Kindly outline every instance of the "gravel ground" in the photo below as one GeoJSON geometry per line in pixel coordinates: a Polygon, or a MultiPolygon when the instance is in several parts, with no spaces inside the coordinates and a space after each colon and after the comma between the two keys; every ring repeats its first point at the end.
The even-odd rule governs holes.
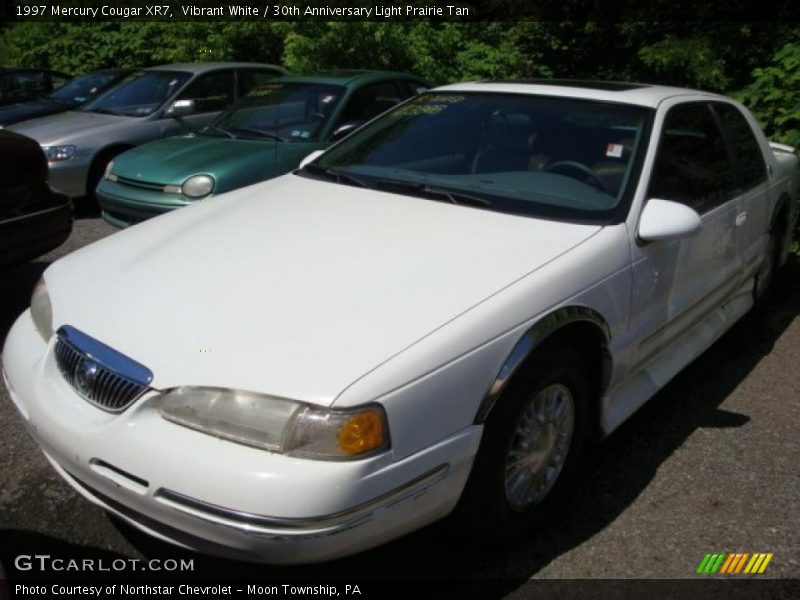
{"type": "MultiPolygon", "coordinates": [[[[436,525],[359,556],[321,565],[293,569],[258,567],[197,557],[203,568],[269,576],[340,576],[347,573],[376,576],[425,576],[502,578],[509,582],[508,593],[528,578],[690,578],[707,551],[774,552],[774,557],[763,578],[800,578],[800,381],[795,370],[800,364],[800,265],[792,263],[781,274],[773,301],[761,312],[748,315],[614,434],[588,452],[582,468],[581,486],[553,520],[528,541],[506,549],[484,548],[457,538],[443,524],[436,525]]],[[[4,389],[0,389],[0,547],[5,555],[44,553],[75,557],[175,557],[187,556],[113,521],[71,490],[53,471],[26,432],[4,389]]],[[[77,220],[71,238],[58,250],[16,270],[0,274],[0,342],[16,316],[27,306],[31,289],[48,262],[115,231],[99,219],[77,220]]]]}

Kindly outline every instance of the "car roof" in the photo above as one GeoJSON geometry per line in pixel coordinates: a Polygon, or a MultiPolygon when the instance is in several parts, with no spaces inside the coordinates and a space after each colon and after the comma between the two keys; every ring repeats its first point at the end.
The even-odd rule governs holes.
{"type": "Polygon", "coordinates": [[[289,73],[285,68],[277,65],[260,63],[244,62],[200,62],[198,63],[177,63],[161,65],[146,68],[147,71],[157,71],[161,70],[166,71],[184,71],[196,74],[227,68],[257,68],[274,70],[281,73],[289,73]]]}
{"type": "Polygon", "coordinates": [[[349,69],[347,70],[331,70],[321,71],[305,75],[288,75],[277,78],[281,81],[310,82],[328,84],[345,85],[364,84],[376,81],[380,81],[388,79],[398,79],[425,82],[422,78],[412,75],[400,72],[381,70],[361,70],[349,69]]]}
{"type": "Polygon", "coordinates": [[[532,79],[530,80],[496,81],[475,81],[448,85],[435,88],[436,91],[481,92],[523,94],[564,97],[630,104],[655,108],[666,99],[678,96],[697,96],[715,100],[728,99],[723,96],[709,92],[685,88],[639,83],[604,81],[554,79],[532,79]]]}

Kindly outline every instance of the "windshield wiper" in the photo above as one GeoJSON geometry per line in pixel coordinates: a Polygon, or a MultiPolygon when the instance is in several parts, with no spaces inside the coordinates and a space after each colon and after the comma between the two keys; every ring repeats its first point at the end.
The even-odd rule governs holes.
{"type": "Polygon", "coordinates": [[[232,139],[236,139],[236,136],[232,133],[220,127],[212,126],[208,126],[199,133],[213,132],[222,134],[232,139]]]}
{"type": "Polygon", "coordinates": [[[330,168],[321,167],[312,163],[312,164],[305,165],[301,171],[307,171],[315,175],[321,175],[328,179],[339,183],[353,185],[359,187],[367,188],[370,187],[366,182],[359,178],[348,173],[330,168]]]}
{"type": "Polygon", "coordinates": [[[428,184],[395,180],[380,180],[377,182],[381,188],[396,188],[406,193],[411,193],[419,196],[433,199],[442,198],[451,203],[457,205],[468,205],[482,207],[491,207],[491,202],[485,198],[473,195],[456,190],[434,186],[428,184]]]}
{"type": "Polygon", "coordinates": [[[256,135],[260,137],[264,137],[272,139],[279,141],[287,141],[287,139],[280,135],[274,132],[252,128],[244,127],[237,127],[230,130],[236,132],[241,132],[247,134],[252,134],[256,135]]]}

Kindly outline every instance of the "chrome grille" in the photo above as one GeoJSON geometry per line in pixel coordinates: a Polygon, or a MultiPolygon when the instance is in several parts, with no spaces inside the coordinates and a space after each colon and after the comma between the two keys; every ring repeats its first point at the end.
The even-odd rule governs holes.
{"type": "Polygon", "coordinates": [[[99,408],[109,412],[122,412],[147,390],[153,374],[145,367],[77,330],[69,326],[65,326],[59,329],[54,351],[56,363],[61,374],[73,389],[83,398],[99,408]]]}

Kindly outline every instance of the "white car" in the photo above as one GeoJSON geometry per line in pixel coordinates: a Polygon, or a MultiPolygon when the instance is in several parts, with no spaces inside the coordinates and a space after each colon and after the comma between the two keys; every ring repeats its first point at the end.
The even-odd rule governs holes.
{"type": "Polygon", "coordinates": [[[791,148],[770,145],[747,110],[726,97],[689,90],[645,85],[556,81],[458,84],[424,93],[375,120],[288,175],[242,189],[120,232],[53,263],[34,292],[32,303],[7,336],[3,357],[5,383],[26,424],[56,470],[87,499],[160,539],[203,551],[275,563],[314,562],[362,551],[449,515],[481,536],[504,539],[524,534],[554,507],[566,491],[583,443],[609,434],[748,310],[766,289],[776,268],[786,259],[798,198],[798,161],[791,148]]]}

